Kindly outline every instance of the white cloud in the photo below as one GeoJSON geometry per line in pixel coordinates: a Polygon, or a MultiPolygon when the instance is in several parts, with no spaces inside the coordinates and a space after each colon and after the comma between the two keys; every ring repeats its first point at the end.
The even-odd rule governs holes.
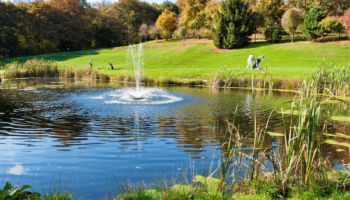
{"type": "Polygon", "coordinates": [[[21,163],[15,163],[15,166],[11,168],[7,171],[7,173],[15,175],[22,175],[27,173],[25,172],[30,170],[28,169],[27,169],[22,166],[21,167],[21,163]]]}

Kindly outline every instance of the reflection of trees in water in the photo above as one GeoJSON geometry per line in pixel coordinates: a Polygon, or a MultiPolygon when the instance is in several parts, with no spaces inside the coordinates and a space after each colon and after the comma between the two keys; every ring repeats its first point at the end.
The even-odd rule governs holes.
{"type": "MultiPolygon", "coordinates": [[[[179,135],[174,137],[179,145],[176,147],[187,148],[185,151],[190,154],[199,154],[199,150],[209,146],[217,147],[228,141],[227,140],[227,134],[225,137],[225,133],[227,126],[227,120],[232,121],[235,113],[234,112],[237,104],[238,106],[238,111],[236,121],[236,126],[240,125],[241,131],[245,136],[254,130],[254,124],[252,98],[250,102],[251,91],[247,90],[236,90],[226,89],[210,88],[207,90],[202,92],[201,96],[204,100],[195,104],[185,105],[176,111],[176,118],[168,117],[158,117],[158,119],[161,123],[157,127],[161,135],[179,135]]],[[[257,100],[256,101],[257,117],[258,123],[261,126],[265,125],[268,117],[274,106],[278,105],[282,102],[292,99],[292,95],[283,96],[283,93],[276,93],[276,96],[282,98],[276,104],[273,97],[267,93],[265,94],[261,91],[256,91],[257,100]]],[[[281,125],[277,119],[274,122],[269,124],[270,130],[277,130],[281,125]]]]}

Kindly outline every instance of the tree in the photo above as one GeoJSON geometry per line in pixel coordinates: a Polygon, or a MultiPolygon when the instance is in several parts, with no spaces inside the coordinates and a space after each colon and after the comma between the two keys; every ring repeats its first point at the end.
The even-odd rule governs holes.
{"type": "Polygon", "coordinates": [[[179,35],[183,40],[183,47],[185,47],[185,40],[187,36],[187,35],[189,32],[188,28],[184,26],[180,26],[178,29],[178,33],[179,35]]]}
{"type": "Polygon", "coordinates": [[[141,37],[143,37],[144,35],[145,39],[145,43],[146,41],[146,37],[150,34],[148,32],[148,28],[147,24],[142,24],[139,29],[139,31],[138,35],[141,37]]]}
{"type": "Polygon", "coordinates": [[[176,27],[176,25],[177,17],[175,13],[167,10],[166,8],[159,17],[156,22],[156,25],[161,27],[162,28],[161,33],[161,37],[166,39],[166,40],[170,38],[172,34],[176,27]]]}
{"type": "Polygon", "coordinates": [[[328,15],[335,11],[334,10],[336,6],[336,2],[334,2],[339,0],[288,0],[287,4],[288,4],[289,7],[295,7],[304,11],[307,12],[312,8],[316,6],[323,9],[326,13],[328,15]]]}
{"type": "Polygon", "coordinates": [[[161,31],[161,27],[154,25],[149,28],[149,33],[150,37],[157,40],[158,43],[158,36],[159,36],[161,31]]]}
{"type": "Polygon", "coordinates": [[[265,39],[269,42],[275,43],[276,42],[282,38],[282,34],[281,19],[283,14],[285,10],[284,8],[284,4],[282,0],[261,0],[258,5],[257,9],[257,13],[258,12],[262,13],[265,17],[265,21],[266,29],[264,33],[265,37],[265,39]]]}
{"type": "Polygon", "coordinates": [[[265,24],[265,19],[264,15],[258,12],[253,12],[252,17],[253,22],[255,30],[255,41],[256,43],[256,38],[257,28],[259,27],[263,27],[265,24]]]}
{"type": "Polygon", "coordinates": [[[348,8],[344,14],[342,21],[342,25],[343,25],[346,32],[347,32],[349,39],[350,37],[350,8],[348,8]]]}
{"type": "Polygon", "coordinates": [[[294,8],[290,8],[292,9],[287,10],[282,17],[282,23],[281,21],[282,26],[286,32],[290,33],[292,37],[291,40],[291,41],[293,44],[294,32],[302,23],[302,11],[298,9],[294,8]]]}
{"type": "Polygon", "coordinates": [[[215,12],[215,16],[213,22],[212,30],[214,39],[214,43],[216,47],[221,48],[225,48],[230,49],[243,47],[243,46],[247,45],[250,40],[249,36],[253,33],[254,29],[252,19],[252,13],[249,9],[249,5],[241,0],[227,0],[222,2],[221,9],[221,13],[217,9],[215,12]]]}
{"type": "Polygon", "coordinates": [[[324,10],[319,7],[313,7],[313,8],[309,10],[306,14],[303,15],[303,23],[301,29],[302,32],[305,37],[309,40],[315,40],[318,36],[319,30],[318,23],[323,20],[326,16],[326,14],[324,10]]]}
{"type": "Polygon", "coordinates": [[[182,10],[182,14],[179,19],[179,23],[181,26],[185,26],[191,29],[199,30],[201,28],[205,26],[205,21],[206,17],[205,12],[205,8],[208,1],[209,0],[178,0],[176,3],[181,10],[182,10]]]}
{"type": "Polygon", "coordinates": [[[170,11],[174,12],[178,15],[180,13],[179,8],[177,5],[170,1],[164,1],[164,2],[160,4],[152,3],[152,7],[153,7],[159,11],[159,15],[166,9],[170,11]]]}
{"type": "Polygon", "coordinates": [[[280,26],[282,15],[285,13],[284,4],[282,0],[260,0],[258,5],[256,11],[262,13],[265,17],[265,19],[266,25],[271,26],[280,26]]]}
{"type": "Polygon", "coordinates": [[[334,0],[334,6],[333,10],[329,13],[329,15],[338,16],[338,17],[343,16],[343,15],[348,8],[350,8],[350,1],[348,0],[334,0]]]}
{"type": "MultiPolygon", "coordinates": [[[[318,24],[320,30],[322,30],[321,34],[328,33],[336,33],[336,32],[340,34],[341,30],[342,32],[343,27],[339,19],[337,19],[334,17],[328,17],[324,19],[318,24]]],[[[333,36],[333,40],[334,42],[334,38],[333,36]]]]}
{"type": "Polygon", "coordinates": [[[113,32],[110,27],[104,24],[105,23],[101,23],[96,27],[95,34],[95,38],[97,45],[97,46],[106,47],[111,46],[113,37],[113,32]]]}

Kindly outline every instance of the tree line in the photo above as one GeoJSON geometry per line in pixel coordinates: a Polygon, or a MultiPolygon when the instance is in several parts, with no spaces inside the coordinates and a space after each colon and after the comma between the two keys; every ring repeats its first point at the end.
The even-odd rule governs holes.
{"type": "Polygon", "coordinates": [[[15,5],[10,2],[0,2],[0,58],[18,56],[59,52],[81,50],[110,47],[125,45],[132,43],[140,42],[140,38],[138,34],[140,26],[144,23],[149,25],[154,24],[164,9],[166,9],[178,14],[180,9],[174,4],[167,1],[161,4],[151,4],[136,0],[120,0],[114,4],[98,3],[93,5],[89,4],[84,0],[66,0],[36,1],[29,3],[19,3],[15,5]]]}
{"type": "Polygon", "coordinates": [[[151,38],[156,39],[161,38],[166,39],[171,38],[204,37],[213,36],[215,45],[220,48],[236,48],[246,45],[250,40],[250,36],[258,31],[262,31],[269,42],[276,42],[281,39],[281,35],[286,32],[293,36],[295,32],[302,32],[305,38],[312,40],[332,32],[350,31],[348,11],[350,4],[350,0],[227,0],[223,1],[215,0],[177,0],[176,4],[166,1],[161,4],[151,4],[137,0],[120,0],[112,4],[100,3],[92,5],[83,0],[54,0],[42,2],[20,3],[15,5],[10,2],[4,2],[0,1],[0,58],[18,56],[81,50],[119,46],[146,41],[151,38]]]}

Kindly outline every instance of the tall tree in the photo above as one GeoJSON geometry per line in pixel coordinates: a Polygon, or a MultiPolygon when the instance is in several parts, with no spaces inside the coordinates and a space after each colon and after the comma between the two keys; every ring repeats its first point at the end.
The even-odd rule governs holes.
{"type": "Polygon", "coordinates": [[[256,41],[256,36],[257,30],[260,26],[261,29],[265,24],[265,19],[264,15],[258,12],[253,12],[252,16],[252,20],[254,25],[255,33],[255,43],[256,41]]]}
{"type": "Polygon", "coordinates": [[[178,0],[176,3],[179,7],[182,12],[182,14],[179,20],[179,24],[182,26],[185,26],[191,29],[195,29],[197,30],[205,26],[206,16],[205,11],[206,5],[208,2],[208,0],[178,0]]]}
{"type": "Polygon", "coordinates": [[[170,38],[172,34],[176,27],[177,17],[175,13],[167,10],[166,8],[159,17],[156,22],[156,25],[161,27],[162,28],[161,33],[161,37],[166,39],[166,40],[170,38]]]}
{"type": "Polygon", "coordinates": [[[309,40],[315,40],[318,36],[319,31],[319,27],[318,25],[320,21],[321,21],[326,17],[326,13],[325,12],[322,8],[315,6],[306,13],[303,16],[303,23],[301,29],[302,32],[305,37],[309,40]]]}
{"type": "Polygon", "coordinates": [[[112,43],[113,36],[113,32],[109,26],[104,24],[105,23],[101,23],[96,26],[95,35],[97,46],[104,47],[110,47],[112,43]]]}
{"type": "Polygon", "coordinates": [[[252,18],[252,13],[250,9],[248,4],[241,0],[227,0],[222,2],[221,9],[221,13],[216,9],[212,29],[215,46],[219,48],[227,48],[225,49],[239,48],[247,45],[250,40],[250,36],[254,30],[252,18]]]}

